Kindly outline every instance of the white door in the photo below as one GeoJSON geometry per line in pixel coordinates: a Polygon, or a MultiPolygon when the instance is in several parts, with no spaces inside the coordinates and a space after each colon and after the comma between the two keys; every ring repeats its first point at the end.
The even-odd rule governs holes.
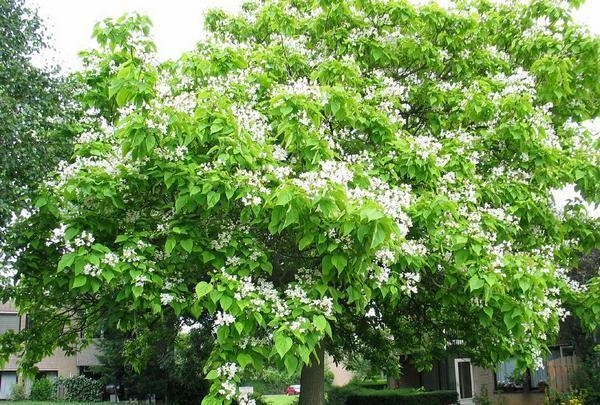
{"type": "Polygon", "coordinates": [[[458,394],[459,399],[461,404],[467,404],[472,403],[473,395],[473,377],[471,361],[467,357],[462,359],[455,359],[455,367],[456,387],[458,394]]]}
{"type": "Polygon", "coordinates": [[[5,400],[10,398],[11,389],[13,385],[17,382],[17,376],[15,372],[0,372],[0,400],[5,400]]]}

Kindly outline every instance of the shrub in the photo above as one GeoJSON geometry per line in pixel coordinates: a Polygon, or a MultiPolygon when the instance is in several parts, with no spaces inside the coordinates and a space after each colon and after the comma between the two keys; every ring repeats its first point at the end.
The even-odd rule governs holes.
{"type": "Polygon", "coordinates": [[[290,377],[285,370],[270,366],[258,371],[250,369],[244,377],[242,385],[253,386],[256,393],[263,394],[281,394],[289,385],[298,384],[300,380],[300,376],[299,371],[290,377]]]}
{"type": "Polygon", "coordinates": [[[361,388],[355,385],[356,384],[352,384],[347,386],[341,387],[334,387],[327,392],[326,397],[326,405],[345,405],[347,400],[348,396],[361,388]]]}
{"type": "Polygon", "coordinates": [[[12,385],[10,395],[10,399],[13,401],[22,401],[27,399],[25,387],[26,386],[22,383],[17,383],[12,385]]]}
{"type": "Polygon", "coordinates": [[[55,383],[57,387],[60,385],[64,386],[65,392],[64,400],[69,401],[92,402],[102,400],[103,384],[99,381],[83,376],[79,376],[77,377],[57,379],[55,383]]]}
{"type": "Polygon", "coordinates": [[[349,394],[346,400],[346,405],[419,405],[423,404],[432,405],[450,405],[458,402],[458,395],[456,391],[433,391],[425,392],[389,389],[381,390],[376,390],[360,388],[349,394]]]}
{"type": "Polygon", "coordinates": [[[380,390],[386,389],[388,385],[386,380],[371,380],[367,381],[363,381],[357,382],[355,384],[360,387],[371,389],[380,390]]]}
{"type": "Polygon", "coordinates": [[[39,401],[48,401],[54,398],[55,389],[53,384],[51,380],[46,377],[35,380],[32,385],[29,398],[30,400],[39,401]]]}

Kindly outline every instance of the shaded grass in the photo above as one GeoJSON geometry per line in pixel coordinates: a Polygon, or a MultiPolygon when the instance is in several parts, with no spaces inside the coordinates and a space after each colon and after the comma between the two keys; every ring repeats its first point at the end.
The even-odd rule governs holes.
{"type": "Polygon", "coordinates": [[[267,395],[263,396],[264,400],[270,405],[289,405],[294,404],[298,397],[297,395],[267,395]]]}

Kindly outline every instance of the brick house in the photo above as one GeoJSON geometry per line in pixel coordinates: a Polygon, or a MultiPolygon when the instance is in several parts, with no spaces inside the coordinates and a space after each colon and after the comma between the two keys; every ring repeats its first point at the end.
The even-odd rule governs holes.
{"type": "MultiPolygon", "coordinates": [[[[93,343],[76,354],[68,357],[62,350],[57,350],[50,356],[38,363],[39,376],[48,376],[49,378],[62,377],[71,377],[85,374],[89,369],[89,367],[100,365],[98,358],[98,347],[93,343]]],[[[9,302],[7,303],[0,303],[0,335],[9,330],[19,331],[27,327],[27,317],[19,314],[17,309],[9,302]]],[[[0,369],[0,400],[8,399],[10,396],[12,385],[20,381],[22,377],[18,374],[18,358],[11,357],[5,367],[0,369]]],[[[25,380],[26,387],[30,387],[31,381],[25,380]]]]}

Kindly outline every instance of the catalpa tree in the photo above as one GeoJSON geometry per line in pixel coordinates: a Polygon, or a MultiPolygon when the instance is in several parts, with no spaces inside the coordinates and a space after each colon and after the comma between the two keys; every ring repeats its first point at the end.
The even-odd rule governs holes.
{"type": "Polygon", "coordinates": [[[150,22],[139,15],[104,21],[93,30],[100,49],[82,54],[88,66],[82,77],[89,87],[81,101],[88,111],[73,159],[43,186],[33,210],[13,226],[13,237],[7,243],[17,281],[2,292],[32,318],[31,328],[2,338],[3,352],[21,352],[25,368],[57,346],[68,348],[77,344],[77,333],[99,323],[131,331],[169,312],[190,320],[209,313],[216,343],[206,369],[212,388],[202,404],[254,403],[237,390],[240,370],[276,363],[292,373],[302,368],[301,405],[323,403],[323,352],[341,356],[358,353],[389,361],[390,354],[412,354],[421,368],[454,342],[484,365],[516,355],[527,367],[538,367],[562,317],[574,312],[592,327],[600,316],[600,290],[597,277],[582,286],[568,276],[577,255],[599,243],[598,222],[587,217],[582,200],[558,211],[550,192],[572,183],[589,203],[600,200],[598,143],[585,124],[600,113],[600,41],[572,22],[570,3],[541,0],[530,2],[458,1],[450,7],[405,1],[280,0],[245,4],[239,16],[213,11],[205,19],[210,35],[177,61],[157,63],[148,33],[150,22]]]}

